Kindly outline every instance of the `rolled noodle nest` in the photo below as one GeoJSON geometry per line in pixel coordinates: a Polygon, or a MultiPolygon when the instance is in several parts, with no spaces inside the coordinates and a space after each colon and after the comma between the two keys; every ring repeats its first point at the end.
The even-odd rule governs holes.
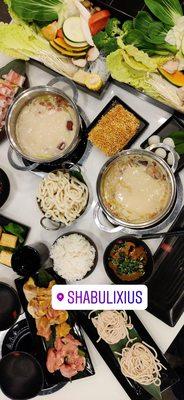
{"type": "Polygon", "coordinates": [[[157,353],[154,348],[143,342],[138,342],[129,347],[122,348],[122,352],[120,362],[121,371],[125,376],[130,378],[142,385],[147,385],[154,384],[157,386],[161,386],[160,372],[162,368],[166,369],[160,362],[157,358],[157,353]]]}
{"type": "Polygon", "coordinates": [[[77,218],[78,218],[86,206],[88,201],[89,194],[88,187],[84,183],[79,181],[76,177],[72,176],[70,173],[61,171],[54,172],[56,173],[51,172],[41,181],[38,192],[37,197],[38,202],[45,216],[53,221],[60,222],[65,225],[69,225],[77,218]]]}
{"type": "MultiPolygon", "coordinates": [[[[129,342],[132,341],[129,336],[129,330],[133,328],[130,317],[128,317],[125,311],[123,311],[119,312],[115,310],[111,311],[112,310],[107,310],[100,313],[96,316],[92,318],[92,322],[95,327],[96,327],[99,337],[100,338],[96,341],[98,342],[102,339],[107,343],[111,345],[117,343],[121,340],[126,338],[127,337],[129,342]]],[[[89,314],[89,318],[90,318],[93,311],[89,314]]]]}

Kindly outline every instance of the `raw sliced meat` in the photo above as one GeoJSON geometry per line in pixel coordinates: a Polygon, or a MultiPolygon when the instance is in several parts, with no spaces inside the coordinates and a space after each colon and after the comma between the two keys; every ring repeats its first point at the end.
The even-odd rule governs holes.
{"type": "Polygon", "coordinates": [[[25,77],[12,70],[10,70],[8,74],[4,75],[3,76],[4,79],[16,85],[17,86],[22,87],[23,84],[25,80],[25,77]]]}

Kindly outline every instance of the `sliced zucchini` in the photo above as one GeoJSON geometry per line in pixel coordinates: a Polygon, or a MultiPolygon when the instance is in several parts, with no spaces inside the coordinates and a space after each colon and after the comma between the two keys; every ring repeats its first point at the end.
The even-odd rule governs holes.
{"type": "Polygon", "coordinates": [[[54,41],[50,41],[50,45],[58,51],[63,55],[69,57],[76,58],[74,57],[78,58],[85,57],[86,55],[86,51],[82,52],[77,52],[77,53],[75,52],[74,54],[74,52],[63,49],[61,46],[57,45],[54,41]]]}
{"type": "Polygon", "coordinates": [[[78,48],[80,47],[74,47],[67,44],[64,39],[60,38],[56,38],[55,40],[54,38],[54,42],[58,45],[62,47],[64,49],[69,51],[78,52],[85,51],[85,50],[87,51],[88,50],[88,46],[82,47],[78,48]]]}
{"type": "Polygon", "coordinates": [[[87,42],[78,43],[74,42],[73,42],[69,40],[64,36],[64,39],[67,44],[73,47],[80,48],[85,48],[83,47],[88,48],[89,46],[87,42]]]}
{"type": "Polygon", "coordinates": [[[72,16],[74,17],[70,17],[65,20],[63,26],[63,32],[65,37],[72,42],[77,43],[85,43],[86,41],[82,30],[80,17],[76,16],[72,16]]]}

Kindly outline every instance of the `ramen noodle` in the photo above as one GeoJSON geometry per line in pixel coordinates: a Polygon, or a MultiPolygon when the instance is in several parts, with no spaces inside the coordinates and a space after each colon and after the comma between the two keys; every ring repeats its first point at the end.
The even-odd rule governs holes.
{"type": "Polygon", "coordinates": [[[57,171],[56,173],[50,173],[41,181],[37,195],[37,199],[41,209],[45,215],[45,217],[49,218],[53,221],[60,222],[64,224],[64,225],[68,225],[76,219],[83,211],[87,204],[88,200],[89,194],[87,186],[69,173],[61,171],[57,171]]]}
{"type": "Polygon", "coordinates": [[[146,156],[133,155],[126,155],[111,163],[103,175],[100,190],[102,201],[107,210],[116,218],[127,223],[139,224],[151,221],[162,215],[164,211],[166,211],[170,203],[171,193],[171,184],[166,171],[162,166],[162,165],[146,156]]]}

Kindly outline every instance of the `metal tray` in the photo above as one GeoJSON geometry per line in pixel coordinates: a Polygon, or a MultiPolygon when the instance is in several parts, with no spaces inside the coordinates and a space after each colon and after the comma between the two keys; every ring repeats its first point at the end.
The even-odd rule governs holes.
{"type": "MultiPolygon", "coordinates": [[[[184,252],[183,237],[179,237],[173,236],[162,241],[155,254],[154,255],[154,268],[155,272],[148,284],[148,311],[170,326],[175,326],[175,325],[184,311],[184,252]]],[[[184,228],[184,205],[172,226],[169,231],[179,230],[184,228]]]]}

